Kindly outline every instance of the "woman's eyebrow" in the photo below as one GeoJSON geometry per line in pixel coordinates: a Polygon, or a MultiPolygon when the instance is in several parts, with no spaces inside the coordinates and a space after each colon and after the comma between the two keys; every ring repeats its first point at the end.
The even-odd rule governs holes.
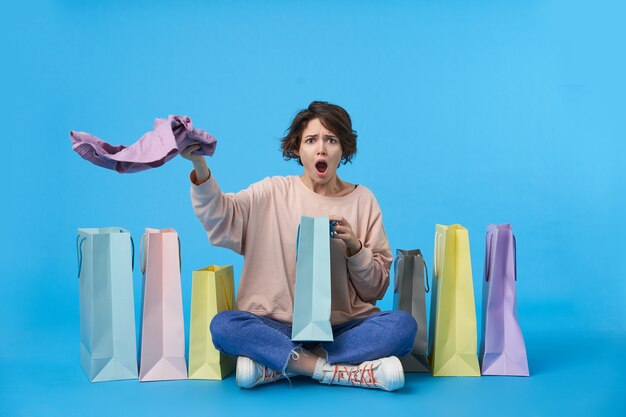
{"type": "MultiPolygon", "coordinates": [[[[316,134],[311,134],[304,136],[304,138],[316,138],[320,135],[316,134]]],[[[324,135],[324,138],[330,138],[337,139],[337,136],[335,135],[324,135]]]]}

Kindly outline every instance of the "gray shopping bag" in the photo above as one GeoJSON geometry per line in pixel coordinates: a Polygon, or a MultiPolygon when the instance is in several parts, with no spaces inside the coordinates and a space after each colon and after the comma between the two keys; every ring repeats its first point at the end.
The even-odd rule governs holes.
{"type": "Polygon", "coordinates": [[[333,341],[332,327],[330,323],[331,303],[330,231],[329,217],[310,217],[302,216],[297,240],[296,277],[292,331],[292,341],[333,341]]]}
{"type": "Polygon", "coordinates": [[[429,290],[427,278],[428,274],[423,256],[419,249],[411,250],[405,250],[397,249],[394,264],[395,281],[394,294],[394,310],[400,310],[410,313],[417,322],[418,329],[412,351],[400,359],[405,372],[430,372],[430,367],[426,352],[428,343],[426,321],[426,294],[429,290]]]}

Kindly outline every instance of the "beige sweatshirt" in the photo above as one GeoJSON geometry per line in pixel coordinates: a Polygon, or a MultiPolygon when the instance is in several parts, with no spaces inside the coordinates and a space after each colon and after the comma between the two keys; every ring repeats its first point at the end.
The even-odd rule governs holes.
{"type": "Polygon", "coordinates": [[[368,316],[381,310],[374,303],[383,297],[389,283],[389,272],[392,256],[383,226],[381,210],[372,192],[361,184],[350,194],[340,197],[328,197],[317,194],[305,186],[299,176],[275,177],[266,178],[237,193],[222,193],[214,177],[196,186],[195,170],[191,172],[191,198],[196,215],[204,227],[212,244],[228,248],[245,257],[237,297],[237,308],[291,325],[295,285],[297,229],[302,215],[314,217],[336,215],[344,217],[350,224],[354,232],[363,245],[357,254],[347,258],[345,243],[339,239],[331,239],[331,282],[332,294],[331,321],[333,325],[368,316]]]}

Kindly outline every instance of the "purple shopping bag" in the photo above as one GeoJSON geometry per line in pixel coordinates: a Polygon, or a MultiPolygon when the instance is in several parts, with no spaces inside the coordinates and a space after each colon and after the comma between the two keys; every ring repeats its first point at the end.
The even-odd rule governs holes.
{"type": "Polygon", "coordinates": [[[525,344],[517,314],[516,291],[516,244],[512,229],[508,223],[501,225],[489,225],[486,236],[486,244],[485,267],[483,285],[483,336],[481,342],[482,375],[528,376],[529,374],[525,344]]]}

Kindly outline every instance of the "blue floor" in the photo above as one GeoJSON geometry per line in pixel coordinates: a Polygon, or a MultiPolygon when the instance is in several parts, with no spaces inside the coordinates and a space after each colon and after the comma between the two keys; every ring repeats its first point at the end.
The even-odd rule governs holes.
{"type": "Polygon", "coordinates": [[[4,340],[0,365],[0,416],[162,416],[178,414],[188,416],[263,415],[285,415],[292,412],[300,416],[339,415],[403,415],[448,416],[466,415],[489,416],[625,416],[626,409],[626,336],[613,334],[526,333],[531,377],[433,377],[428,374],[407,374],[405,389],[395,393],[340,387],[323,386],[310,380],[297,378],[291,381],[282,381],[245,391],[238,388],[232,375],[222,382],[194,380],[142,383],[135,380],[90,384],[79,366],[76,329],[33,329],[26,340],[4,340]],[[22,348],[6,350],[7,344],[22,348]]]}

